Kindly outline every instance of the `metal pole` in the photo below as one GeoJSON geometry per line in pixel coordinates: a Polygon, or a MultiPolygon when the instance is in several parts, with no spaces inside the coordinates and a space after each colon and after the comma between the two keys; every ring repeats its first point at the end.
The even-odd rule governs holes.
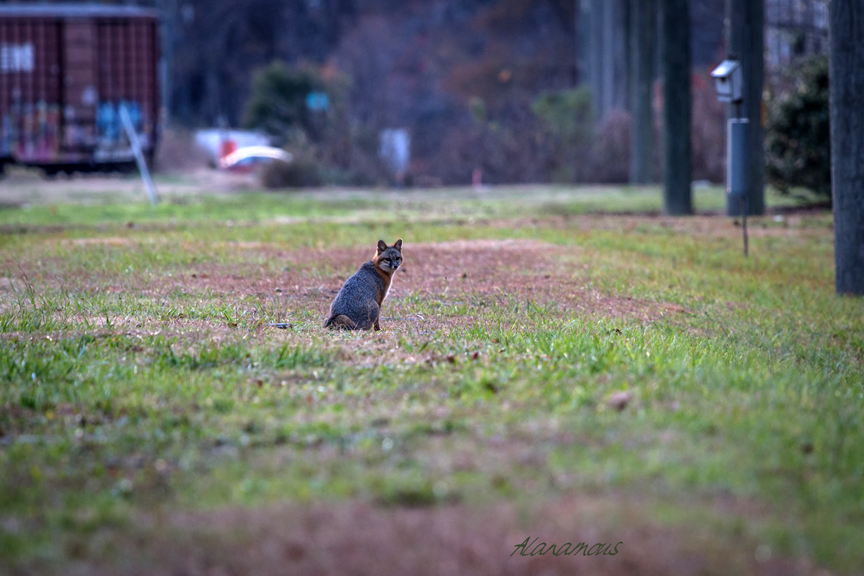
{"type": "Polygon", "coordinates": [[[121,120],[133,151],[148,196],[151,204],[155,206],[159,201],[158,195],[144,158],[137,132],[135,130],[127,109],[125,105],[119,105],[121,120]]]}
{"type": "Polygon", "coordinates": [[[749,120],[745,118],[733,118],[728,121],[727,164],[727,203],[729,216],[736,216],[740,214],[743,218],[744,254],[748,256],[748,243],[746,221],[747,214],[749,210],[748,183],[749,158],[747,153],[749,133],[749,120]]]}

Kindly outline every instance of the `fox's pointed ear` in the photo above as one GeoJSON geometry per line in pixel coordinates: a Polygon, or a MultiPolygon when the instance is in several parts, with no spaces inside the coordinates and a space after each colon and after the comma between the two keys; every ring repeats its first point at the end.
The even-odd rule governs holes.
{"type": "Polygon", "coordinates": [[[377,246],[378,253],[382,253],[386,251],[387,247],[386,243],[382,240],[379,239],[377,246]]]}
{"type": "Polygon", "coordinates": [[[393,247],[397,250],[401,252],[401,250],[403,241],[400,237],[395,243],[393,247]]]}

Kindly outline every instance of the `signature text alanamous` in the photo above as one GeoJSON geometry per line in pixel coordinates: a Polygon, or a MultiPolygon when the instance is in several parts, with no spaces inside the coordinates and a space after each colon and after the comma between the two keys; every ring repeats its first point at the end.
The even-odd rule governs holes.
{"type": "Polygon", "coordinates": [[[538,537],[532,541],[529,535],[522,543],[515,545],[515,550],[510,554],[511,558],[518,551],[520,556],[528,556],[545,555],[550,552],[555,556],[576,556],[581,552],[582,556],[614,556],[618,554],[618,546],[624,543],[623,541],[616,544],[598,543],[591,546],[583,542],[574,545],[570,541],[562,545],[554,544],[548,544],[545,542],[537,543],[538,537]]]}

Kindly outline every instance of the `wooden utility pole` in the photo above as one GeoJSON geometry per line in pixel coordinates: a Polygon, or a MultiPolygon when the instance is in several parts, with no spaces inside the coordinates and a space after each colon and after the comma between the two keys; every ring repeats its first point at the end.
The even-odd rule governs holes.
{"type": "Polygon", "coordinates": [[[688,0],[661,0],[662,14],[663,91],[664,101],[664,213],[671,215],[688,215],[693,213],[691,184],[692,176],[691,119],[691,61],[689,9],[688,0]]]}
{"type": "Polygon", "coordinates": [[[864,0],[832,0],[829,5],[830,53],[830,112],[832,187],[835,241],[836,291],[841,294],[864,295],[864,53],[860,44],[864,36],[864,0]]]}
{"type": "MultiPolygon", "coordinates": [[[[740,116],[749,120],[748,156],[747,201],[749,215],[761,215],[765,214],[764,185],[765,162],[764,155],[764,126],[762,120],[762,97],[764,86],[764,33],[765,11],[764,0],[727,0],[726,9],[726,27],[728,55],[741,61],[743,85],[743,101],[740,106],[740,116]]],[[[728,215],[740,215],[740,206],[736,203],[729,206],[728,215]]],[[[728,114],[730,118],[738,117],[736,105],[730,104],[728,114]]]]}
{"type": "Polygon", "coordinates": [[[631,123],[631,148],[629,180],[631,184],[646,184],[654,182],[654,133],[652,104],[655,56],[656,26],[656,0],[632,0],[630,7],[630,97],[631,123]]]}

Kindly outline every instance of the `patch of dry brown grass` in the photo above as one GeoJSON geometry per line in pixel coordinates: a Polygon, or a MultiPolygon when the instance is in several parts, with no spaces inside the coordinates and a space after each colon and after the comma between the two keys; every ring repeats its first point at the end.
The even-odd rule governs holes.
{"type": "Polygon", "coordinates": [[[544,503],[501,504],[488,506],[384,507],[362,503],[285,505],[263,509],[234,509],[211,512],[182,513],[143,517],[141,531],[147,538],[128,538],[119,534],[113,561],[87,567],[90,574],[169,575],[207,576],[228,574],[281,575],[287,574],[320,575],[498,575],[577,574],[591,576],[628,574],[649,576],[737,574],[806,576],[826,573],[805,562],[794,562],[775,557],[756,560],[755,544],[747,538],[733,536],[711,524],[684,530],[651,519],[651,514],[639,501],[625,497],[582,495],[544,503]],[[588,544],[585,549],[618,551],[617,555],[555,555],[550,552],[552,543],[559,552],[567,542],[588,544]],[[520,556],[517,546],[527,538],[535,555],[520,556]]]}

